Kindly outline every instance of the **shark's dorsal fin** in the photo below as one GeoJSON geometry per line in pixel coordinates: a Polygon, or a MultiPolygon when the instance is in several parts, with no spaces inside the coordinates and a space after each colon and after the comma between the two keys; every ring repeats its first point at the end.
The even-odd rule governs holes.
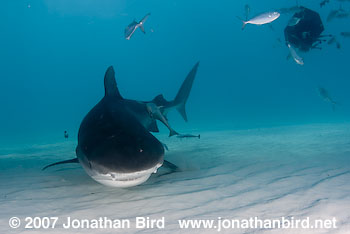
{"type": "Polygon", "coordinates": [[[110,66],[107,70],[105,74],[104,81],[105,92],[105,96],[112,96],[120,98],[122,98],[117,87],[116,81],[115,78],[115,73],[113,67],[114,66],[110,66]]]}

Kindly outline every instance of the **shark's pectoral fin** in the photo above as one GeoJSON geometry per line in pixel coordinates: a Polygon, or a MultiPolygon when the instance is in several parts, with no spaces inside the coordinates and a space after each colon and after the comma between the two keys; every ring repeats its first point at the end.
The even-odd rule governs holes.
{"type": "Polygon", "coordinates": [[[177,172],[181,171],[179,168],[179,167],[172,163],[166,160],[164,160],[163,165],[163,167],[170,169],[172,172],[177,172]]]}
{"type": "Polygon", "coordinates": [[[172,129],[168,129],[170,130],[169,137],[176,135],[179,135],[179,133],[172,129]]]}
{"type": "Polygon", "coordinates": [[[61,164],[74,163],[79,163],[78,158],[74,158],[74,159],[67,160],[58,162],[48,165],[41,169],[44,170],[50,167],[61,164]]]}

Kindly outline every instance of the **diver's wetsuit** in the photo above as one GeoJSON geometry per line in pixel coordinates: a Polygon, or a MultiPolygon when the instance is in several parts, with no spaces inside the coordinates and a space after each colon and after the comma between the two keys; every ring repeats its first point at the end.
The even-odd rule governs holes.
{"type": "Polygon", "coordinates": [[[301,20],[294,25],[286,27],[284,31],[286,43],[291,45],[296,48],[303,51],[307,51],[315,47],[321,42],[320,38],[321,34],[324,30],[324,27],[319,14],[316,12],[311,10],[304,7],[300,7],[300,11],[295,13],[293,17],[301,20]]]}

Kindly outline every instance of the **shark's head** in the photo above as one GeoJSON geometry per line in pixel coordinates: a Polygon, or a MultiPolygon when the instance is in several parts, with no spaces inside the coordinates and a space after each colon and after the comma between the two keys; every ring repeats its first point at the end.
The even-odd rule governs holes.
{"type": "Polygon", "coordinates": [[[105,139],[103,143],[92,145],[91,150],[85,143],[85,149],[82,145],[77,147],[77,154],[80,162],[85,170],[93,179],[102,184],[114,187],[129,187],[138,185],[146,181],[150,177],[152,173],[156,173],[158,168],[162,166],[164,153],[164,148],[157,139],[152,140],[151,138],[145,139],[131,139],[127,137],[121,140],[119,135],[108,139],[105,139]]]}
{"type": "Polygon", "coordinates": [[[77,154],[79,161],[87,172],[93,179],[102,184],[115,187],[129,187],[138,185],[146,181],[163,163],[164,151],[164,147],[139,121],[127,106],[128,104],[121,96],[118,90],[114,76],[114,71],[111,66],[107,71],[105,77],[105,96],[87,115],[82,122],[79,130],[78,141],[77,154]]]}

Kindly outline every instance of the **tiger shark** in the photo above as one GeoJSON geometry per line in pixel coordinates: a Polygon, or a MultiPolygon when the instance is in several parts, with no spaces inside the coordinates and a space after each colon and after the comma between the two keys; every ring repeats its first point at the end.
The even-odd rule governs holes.
{"type": "Polygon", "coordinates": [[[196,73],[199,63],[197,63],[188,75],[182,85],[174,101],[166,101],[164,98],[160,99],[159,95],[153,100],[148,102],[125,99],[120,94],[115,78],[115,73],[112,65],[107,69],[104,79],[105,96],[87,113],[80,126],[78,134],[78,144],[76,148],[76,158],[58,162],[49,165],[43,168],[43,170],[55,165],[70,163],[80,163],[88,175],[96,181],[104,185],[115,187],[130,187],[138,185],[148,180],[152,173],[156,173],[159,167],[164,166],[174,171],[178,169],[174,164],[164,160],[164,146],[157,138],[150,133],[159,131],[157,126],[156,119],[164,123],[170,129],[170,136],[178,133],[171,128],[166,119],[166,112],[173,108],[177,108],[187,122],[185,107],[196,73]]]}

